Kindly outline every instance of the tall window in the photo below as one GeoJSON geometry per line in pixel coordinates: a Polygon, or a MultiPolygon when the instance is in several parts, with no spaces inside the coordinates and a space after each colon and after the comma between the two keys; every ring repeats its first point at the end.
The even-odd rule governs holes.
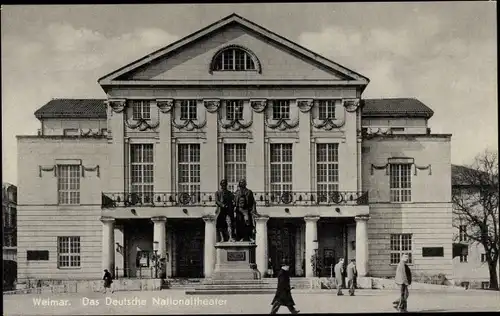
{"type": "Polygon", "coordinates": [[[58,237],[58,268],[78,268],[81,266],[80,249],[80,237],[76,236],[69,237],[58,237]]]}
{"type": "Polygon", "coordinates": [[[280,194],[284,192],[288,192],[292,191],[292,144],[271,144],[270,167],[270,177],[271,191],[274,193],[280,194]]]}
{"type": "Polygon", "coordinates": [[[179,192],[192,194],[192,196],[199,196],[200,188],[200,144],[179,144],[178,151],[178,178],[179,192]]]}
{"type": "Polygon", "coordinates": [[[229,120],[242,120],[243,118],[243,101],[241,100],[232,100],[226,102],[226,119],[229,120]]]}
{"type": "Polygon", "coordinates": [[[224,162],[225,178],[228,182],[228,189],[232,191],[236,191],[238,183],[241,179],[246,178],[246,144],[224,144],[224,162]]]}
{"type": "Polygon", "coordinates": [[[322,100],[320,101],[319,102],[319,109],[318,107],[319,115],[319,119],[323,120],[328,119],[334,119],[335,117],[335,100],[322,100]]]}
{"type": "Polygon", "coordinates": [[[59,204],[80,204],[80,187],[81,165],[57,165],[58,187],[58,200],[59,204]]]}
{"type": "Polygon", "coordinates": [[[411,164],[390,164],[390,194],[391,202],[411,202],[411,164]]]}
{"type": "Polygon", "coordinates": [[[338,191],[339,172],[338,167],[338,145],[339,144],[334,143],[323,144],[317,144],[317,189],[318,193],[323,200],[338,191]]]}
{"type": "Polygon", "coordinates": [[[135,100],[130,102],[132,102],[132,107],[133,119],[135,120],[139,120],[141,119],[146,120],[150,120],[151,118],[151,112],[150,101],[144,100],[135,100]]]}
{"type": "Polygon", "coordinates": [[[252,58],[248,53],[241,49],[235,48],[229,48],[219,53],[214,62],[213,67],[213,71],[231,70],[238,71],[252,70],[256,70],[255,64],[252,58]]]}
{"type": "Polygon", "coordinates": [[[154,171],[153,148],[153,144],[131,144],[131,189],[140,203],[150,203],[153,201],[154,183],[154,171]]]}
{"type": "Polygon", "coordinates": [[[273,114],[273,119],[277,120],[280,119],[289,119],[290,117],[290,104],[288,100],[275,100],[274,99],[272,108],[273,114]]]}
{"type": "Polygon", "coordinates": [[[466,242],[467,240],[467,225],[460,225],[459,228],[459,242],[466,242]]]}
{"type": "Polygon", "coordinates": [[[390,264],[397,264],[401,261],[401,256],[405,254],[408,255],[408,263],[412,263],[412,234],[391,234],[390,239],[390,247],[391,251],[390,256],[390,264]]]}
{"type": "Polygon", "coordinates": [[[463,263],[467,263],[468,261],[468,255],[466,254],[460,254],[460,262],[463,263]]]}
{"type": "Polygon", "coordinates": [[[484,253],[483,252],[480,256],[480,260],[482,264],[483,263],[487,262],[486,258],[486,254],[484,253]]]}
{"type": "Polygon", "coordinates": [[[182,100],[181,103],[181,120],[196,120],[197,118],[197,100],[182,100]]]}

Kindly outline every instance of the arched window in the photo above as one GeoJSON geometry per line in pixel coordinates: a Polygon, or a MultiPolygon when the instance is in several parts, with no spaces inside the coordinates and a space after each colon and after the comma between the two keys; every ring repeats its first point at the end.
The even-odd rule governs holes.
{"type": "Polygon", "coordinates": [[[211,71],[259,71],[259,66],[257,58],[247,51],[241,48],[237,47],[228,47],[217,53],[214,58],[212,62],[211,71]]]}

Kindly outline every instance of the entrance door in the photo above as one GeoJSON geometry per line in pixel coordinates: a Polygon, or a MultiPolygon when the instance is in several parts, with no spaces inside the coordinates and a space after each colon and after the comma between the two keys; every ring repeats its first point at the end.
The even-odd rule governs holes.
{"type": "Polygon", "coordinates": [[[291,276],[295,276],[295,239],[296,229],[294,225],[290,223],[287,223],[278,219],[269,225],[268,226],[268,245],[269,257],[271,258],[275,275],[279,271],[281,263],[284,258],[288,259],[290,266],[290,272],[291,276]]]}
{"type": "Polygon", "coordinates": [[[204,239],[204,229],[203,224],[199,225],[198,223],[194,224],[190,224],[180,225],[182,229],[176,229],[177,245],[176,244],[177,267],[177,277],[194,278],[203,278],[203,273],[204,239]]]}

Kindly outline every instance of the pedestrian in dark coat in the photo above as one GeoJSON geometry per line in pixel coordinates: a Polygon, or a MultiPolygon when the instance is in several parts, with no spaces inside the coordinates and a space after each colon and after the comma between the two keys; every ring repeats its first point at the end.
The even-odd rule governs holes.
{"type": "Polygon", "coordinates": [[[407,264],[406,264],[408,260],[408,256],[406,254],[401,256],[401,260],[396,269],[395,282],[400,288],[400,298],[393,302],[394,306],[398,311],[403,312],[407,312],[407,301],[409,294],[408,286],[411,284],[412,280],[411,271],[407,264]]]}
{"type": "Polygon", "coordinates": [[[112,277],[112,276],[110,272],[106,269],[104,271],[103,281],[104,279],[104,289],[103,293],[106,293],[108,288],[109,290],[110,288],[111,292],[112,294],[114,291],[111,287],[112,282],[113,284],[112,277]]]}
{"type": "Polygon", "coordinates": [[[339,296],[341,296],[343,295],[342,290],[342,286],[344,274],[344,259],[342,258],[340,258],[338,263],[336,264],[334,268],[337,291],[337,295],[339,296]]]}
{"type": "Polygon", "coordinates": [[[274,298],[271,304],[272,306],[271,314],[276,314],[279,309],[282,305],[288,308],[292,314],[296,314],[300,312],[294,308],[295,303],[291,295],[290,277],[289,270],[289,264],[286,259],[282,261],[281,269],[278,273],[278,281],[276,293],[274,298]]]}

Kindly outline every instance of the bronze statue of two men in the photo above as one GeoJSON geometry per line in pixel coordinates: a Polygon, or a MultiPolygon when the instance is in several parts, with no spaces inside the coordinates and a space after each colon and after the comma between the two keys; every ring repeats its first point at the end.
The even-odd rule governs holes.
{"type": "Polygon", "coordinates": [[[246,187],[246,180],[240,180],[237,191],[233,193],[227,189],[227,182],[224,178],[220,183],[220,190],[216,192],[216,207],[217,205],[216,215],[217,241],[246,241],[255,242],[255,218],[257,214],[256,209],[256,202],[254,198],[253,192],[246,187]]]}

